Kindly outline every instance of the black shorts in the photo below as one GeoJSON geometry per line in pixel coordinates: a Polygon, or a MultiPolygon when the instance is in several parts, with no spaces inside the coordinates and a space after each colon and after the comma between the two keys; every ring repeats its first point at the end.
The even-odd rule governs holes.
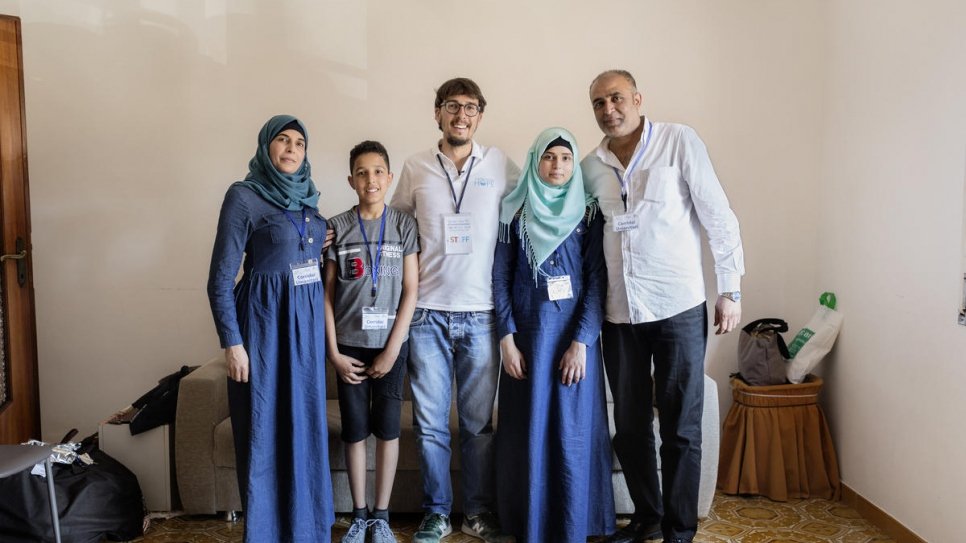
{"type": "MultiPolygon", "coordinates": [[[[366,439],[370,433],[382,440],[392,440],[400,437],[400,422],[403,384],[408,356],[408,341],[403,343],[399,355],[392,368],[386,375],[378,379],[368,378],[359,384],[348,384],[337,377],[337,382],[342,425],[341,438],[345,443],[354,443],[366,439]]],[[[339,345],[339,353],[358,359],[369,367],[383,350],[339,345]]]]}

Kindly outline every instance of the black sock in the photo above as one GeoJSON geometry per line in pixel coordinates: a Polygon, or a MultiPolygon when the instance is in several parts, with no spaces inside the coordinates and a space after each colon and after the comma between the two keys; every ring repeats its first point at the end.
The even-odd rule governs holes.
{"type": "Polygon", "coordinates": [[[388,509],[373,509],[371,517],[373,519],[380,519],[388,522],[389,518],[389,514],[388,509]]]}
{"type": "Polygon", "coordinates": [[[353,519],[357,519],[368,520],[368,507],[362,507],[364,508],[353,509],[353,519]]]}

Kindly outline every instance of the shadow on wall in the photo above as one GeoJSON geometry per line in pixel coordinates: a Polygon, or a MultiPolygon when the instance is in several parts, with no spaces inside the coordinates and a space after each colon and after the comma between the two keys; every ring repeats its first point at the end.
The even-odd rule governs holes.
{"type": "Polygon", "coordinates": [[[259,127],[270,115],[289,111],[306,121],[315,145],[309,148],[313,161],[324,152],[325,132],[348,122],[348,113],[330,117],[326,104],[337,103],[360,109],[367,97],[366,36],[350,37],[348,26],[330,39],[324,34],[349,18],[365,22],[364,9],[348,4],[312,9],[308,18],[295,8],[251,2],[244,10],[212,13],[209,7],[184,2],[168,6],[177,13],[142,8],[134,3],[112,3],[108,10],[99,2],[24,5],[22,9],[37,310],[44,406],[44,428],[56,434],[74,426],[86,433],[94,429],[97,419],[130,402],[132,390],[142,390],[180,363],[194,361],[218,349],[204,286],[219,207],[228,184],[245,176],[259,127]],[[340,50],[347,43],[360,45],[340,50]]]}

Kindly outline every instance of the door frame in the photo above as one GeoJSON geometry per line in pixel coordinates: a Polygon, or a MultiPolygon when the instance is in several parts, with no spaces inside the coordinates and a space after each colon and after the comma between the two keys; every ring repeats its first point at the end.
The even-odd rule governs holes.
{"type": "Polygon", "coordinates": [[[29,202],[21,24],[18,17],[0,15],[0,217],[3,221],[0,236],[0,252],[5,255],[17,254],[22,250],[17,247],[18,237],[26,254],[22,260],[11,259],[1,262],[3,280],[2,289],[4,336],[4,347],[7,369],[7,400],[0,408],[0,444],[19,443],[31,438],[40,439],[41,433],[34,291],[32,272],[32,251],[29,202]],[[24,265],[22,285],[18,276],[18,265],[21,261],[24,265]]]}

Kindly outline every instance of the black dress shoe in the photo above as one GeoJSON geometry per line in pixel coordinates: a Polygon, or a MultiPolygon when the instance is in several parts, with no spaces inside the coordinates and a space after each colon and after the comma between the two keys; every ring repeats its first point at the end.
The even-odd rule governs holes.
{"type": "Polygon", "coordinates": [[[647,525],[632,520],[631,523],[604,539],[601,543],[643,543],[649,540],[656,540],[662,538],[662,531],[659,523],[647,525]]]}

